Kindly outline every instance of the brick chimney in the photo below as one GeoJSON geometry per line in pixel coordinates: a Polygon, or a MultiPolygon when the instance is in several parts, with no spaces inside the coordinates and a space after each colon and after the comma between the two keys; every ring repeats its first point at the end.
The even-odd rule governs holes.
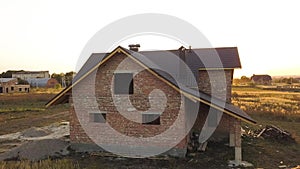
{"type": "Polygon", "coordinates": [[[129,47],[130,50],[137,52],[139,51],[140,44],[130,44],[129,47]]]}

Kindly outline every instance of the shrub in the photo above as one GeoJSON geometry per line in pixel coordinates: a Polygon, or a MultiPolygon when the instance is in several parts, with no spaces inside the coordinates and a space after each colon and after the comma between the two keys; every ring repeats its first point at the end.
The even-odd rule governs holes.
{"type": "Polygon", "coordinates": [[[55,89],[60,89],[61,88],[61,84],[56,84],[55,87],[55,89]]]}

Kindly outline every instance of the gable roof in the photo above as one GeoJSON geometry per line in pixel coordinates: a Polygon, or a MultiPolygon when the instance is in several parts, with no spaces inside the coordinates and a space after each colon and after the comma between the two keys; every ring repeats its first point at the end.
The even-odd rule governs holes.
{"type": "Polygon", "coordinates": [[[6,83],[13,80],[18,80],[15,78],[0,78],[0,82],[2,83],[6,83]]]}
{"type": "Polygon", "coordinates": [[[49,73],[49,71],[27,71],[22,70],[18,71],[12,72],[12,74],[36,74],[45,73],[49,73]]]}
{"type": "MultiPolygon", "coordinates": [[[[192,50],[186,49],[185,52],[185,61],[193,73],[197,73],[199,69],[230,69],[241,68],[241,65],[238,52],[237,47],[224,47],[222,48],[210,48],[190,49],[192,50]],[[221,64],[218,64],[218,59],[220,59],[221,64]]],[[[179,50],[158,50],[156,51],[139,51],[140,54],[148,58],[151,58],[151,61],[157,64],[168,66],[167,70],[171,70],[176,67],[172,65],[167,64],[171,58],[175,56],[180,57],[179,50]]],[[[88,59],[76,75],[72,81],[76,81],[100,62],[107,56],[111,53],[93,53],[88,59]]],[[[122,47],[119,47],[131,54],[133,54],[132,51],[122,47]]]]}
{"type": "Polygon", "coordinates": [[[46,87],[49,80],[54,78],[29,78],[25,80],[32,86],[37,87],[46,87]]]}
{"type": "Polygon", "coordinates": [[[256,81],[262,80],[265,81],[271,81],[272,79],[273,78],[269,75],[253,75],[251,78],[251,80],[256,81]]]}
{"type": "Polygon", "coordinates": [[[88,59],[73,79],[73,83],[80,79],[82,77],[90,70],[94,68],[97,64],[101,62],[103,58],[109,54],[110,53],[93,53],[88,59]]]}
{"type": "MultiPolygon", "coordinates": [[[[148,58],[146,57],[151,57],[151,61],[156,60],[154,59],[152,60],[152,56],[159,56],[163,59],[162,55],[159,55],[159,51],[147,52],[134,52],[119,46],[110,53],[104,54],[92,54],[91,56],[77,74],[73,80],[73,84],[66,88],[57,95],[47,103],[46,102],[46,107],[57,104],[67,102],[68,97],[71,93],[71,88],[82,80],[92,72],[96,70],[102,64],[112,57],[116,52],[121,52],[149,71],[152,74],[161,80],[174,89],[190,99],[199,101],[232,116],[250,123],[256,123],[253,119],[240,109],[222,100],[213,97],[200,91],[189,88],[184,85],[180,85],[180,88],[174,79],[169,75],[162,71],[156,70],[148,67],[152,67],[144,63],[148,63],[142,60],[148,58]],[[148,54],[152,53],[153,55],[148,54]]],[[[236,61],[234,64],[229,64],[229,61],[225,59],[221,60],[227,67],[225,68],[241,68],[239,58],[236,51],[236,55],[232,58],[236,61]]],[[[208,53],[209,49],[204,49],[205,52],[200,55],[200,57],[204,57],[204,53],[208,53]]],[[[192,51],[190,56],[195,56],[192,51]]],[[[237,51],[237,48],[230,48],[233,49],[237,51]]],[[[201,53],[200,50],[195,52],[201,53]]],[[[209,50],[213,50],[216,48],[212,48],[209,50]]],[[[223,53],[228,53],[229,50],[223,53]]],[[[177,51],[173,50],[172,53],[177,51]]],[[[202,66],[199,63],[198,66],[202,66]]],[[[211,67],[214,68],[219,68],[217,67],[211,67]]],[[[214,64],[210,66],[215,66],[214,64]]]]}

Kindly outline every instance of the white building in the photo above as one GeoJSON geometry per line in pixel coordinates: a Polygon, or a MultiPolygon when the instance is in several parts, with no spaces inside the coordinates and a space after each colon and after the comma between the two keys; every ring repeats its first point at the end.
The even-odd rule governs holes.
{"type": "Polygon", "coordinates": [[[22,71],[18,72],[12,73],[12,78],[19,78],[25,80],[35,78],[50,78],[50,76],[49,71],[22,71]]]}

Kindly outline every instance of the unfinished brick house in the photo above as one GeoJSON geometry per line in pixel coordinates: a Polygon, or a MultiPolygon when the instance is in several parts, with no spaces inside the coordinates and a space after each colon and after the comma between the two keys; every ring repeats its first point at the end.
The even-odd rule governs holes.
{"type": "Polygon", "coordinates": [[[30,90],[30,85],[24,84],[18,84],[18,80],[15,78],[0,78],[0,93],[28,93],[30,90]]]}
{"type": "Polygon", "coordinates": [[[12,74],[12,78],[18,78],[24,80],[26,80],[30,78],[50,78],[50,76],[49,71],[27,71],[22,70],[18,71],[14,71],[12,74]]]}
{"type": "Polygon", "coordinates": [[[177,50],[168,50],[173,56],[166,56],[165,51],[138,51],[138,46],[133,44],[129,50],[119,46],[110,53],[98,53],[92,54],[75,77],[72,85],[66,88],[46,104],[47,107],[54,105],[68,102],[71,104],[70,113],[70,137],[73,148],[89,151],[94,150],[100,150],[92,140],[101,139],[103,145],[121,146],[128,147],[142,147],[161,148],[169,145],[172,140],[180,138],[175,136],[170,137],[163,137],[164,141],[153,145],[141,144],[137,141],[133,146],[128,142],[125,136],[121,141],[106,130],[101,130],[107,124],[116,131],[122,135],[139,138],[151,138],[171,128],[176,133],[187,132],[188,134],[179,141],[167,154],[182,157],[186,155],[188,147],[192,143],[191,136],[194,133],[201,133],[203,126],[208,125],[206,120],[210,112],[217,114],[221,114],[220,121],[208,121],[208,123],[219,123],[218,127],[214,130],[212,136],[208,139],[220,140],[227,138],[230,146],[235,147],[235,162],[240,163],[242,159],[241,152],[241,120],[251,124],[256,122],[239,108],[230,104],[231,100],[231,85],[235,68],[241,68],[237,47],[219,48],[193,49],[186,49],[182,46],[177,50]],[[170,64],[172,58],[180,58],[191,70],[193,77],[186,76],[179,73],[174,73],[183,79],[182,83],[192,80],[188,78],[195,78],[197,84],[187,83],[180,86],[178,82],[167,73],[153,68],[143,59],[150,58],[162,67],[178,68],[183,69],[181,64],[170,64]],[[162,110],[156,110],[146,111],[151,108],[151,104],[162,104],[154,101],[161,98],[160,92],[158,95],[151,95],[154,89],[160,89],[166,98],[166,105],[162,113],[156,113],[162,110]],[[195,123],[190,126],[187,120],[193,111],[191,107],[197,103],[200,105],[195,108],[197,113],[194,119],[195,123]],[[123,116],[127,114],[133,114],[136,119],[131,120],[123,116]],[[127,102],[121,97],[128,97],[133,107],[128,106],[127,102]],[[220,58],[221,64],[216,64],[216,58],[220,58]],[[93,130],[85,129],[89,124],[93,130]],[[224,85],[220,85],[224,75],[224,85]],[[114,99],[115,96],[121,96],[119,100],[114,99]],[[97,126],[101,132],[94,131],[97,126]],[[171,125],[176,121],[176,126],[171,125]],[[77,93],[71,92],[77,89],[77,93]],[[181,119],[178,123],[176,119],[181,119]],[[205,60],[205,64],[201,61],[205,60]],[[122,106],[117,107],[118,104],[122,106]]]}
{"type": "Polygon", "coordinates": [[[250,77],[252,78],[250,78],[253,83],[263,85],[271,85],[272,83],[272,77],[269,75],[258,75],[252,74],[254,75],[250,77]]]}

